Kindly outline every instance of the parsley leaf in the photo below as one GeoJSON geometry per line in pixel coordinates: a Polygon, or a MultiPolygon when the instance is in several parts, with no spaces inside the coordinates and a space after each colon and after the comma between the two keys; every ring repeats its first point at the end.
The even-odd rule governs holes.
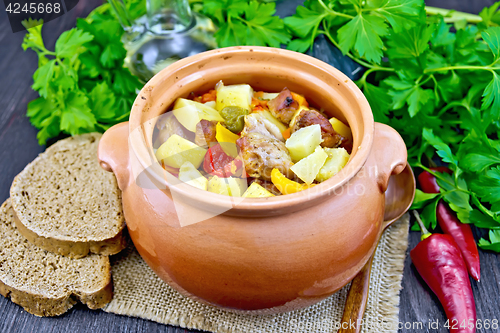
{"type": "Polygon", "coordinates": [[[493,53],[495,60],[499,58],[500,56],[500,27],[491,27],[481,33],[482,38],[486,42],[493,53]]]}
{"type": "Polygon", "coordinates": [[[305,38],[310,35],[313,30],[317,29],[322,21],[327,15],[327,13],[325,13],[318,15],[318,13],[312,10],[302,6],[298,6],[296,12],[293,16],[284,18],[284,21],[288,29],[290,29],[294,35],[301,38],[305,38]]]}
{"type": "Polygon", "coordinates": [[[500,202],[500,166],[495,168],[491,168],[483,174],[481,174],[478,178],[471,181],[471,187],[483,200],[492,204],[500,202]]]}
{"type": "Polygon", "coordinates": [[[458,163],[457,159],[451,151],[450,147],[446,144],[438,137],[433,134],[433,131],[425,128],[423,130],[423,138],[437,150],[437,154],[441,157],[444,162],[449,163],[457,167],[458,163]]]}
{"type": "Polygon", "coordinates": [[[500,164],[500,158],[499,154],[486,154],[468,153],[460,162],[460,166],[473,172],[481,172],[485,169],[495,164],[500,164]]]}
{"type": "Polygon", "coordinates": [[[376,0],[367,2],[367,9],[373,9],[373,14],[381,16],[387,20],[396,33],[398,33],[409,28],[419,21],[419,8],[421,5],[421,0],[376,0]]]}
{"type": "Polygon", "coordinates": [[[490,241],[486,240],[483,238],[480,239],[478,243],[479,247],[485,250],[491,250],[496,252],[500,252],[500,230],[491,230],[490,229],[489,234],[490,241]]]}
{"type": "Polygon", "coordinates": [[[484,110],[491,106],[493,110],[497,110],[495,113],[499,115],[495,116],[498,120],[500,113],[499,114],[500,104],[500,76],[495,72],[493,72],[493,78],[490,82],[486,87],[483,94],[483,100],[481,108],[484,110]]]}
{"type": "Polygon", "coordinates": [[[431,200],[435,199],[435,198],[440,195],[436,193],[425,193],[418,189],[416,189],[415,193],[415,197],[411,207],[409,208],[412,209],[419,209],[424,207],[431,200]]]}
{"type": "Polygon", "coordinates": [[[275,3],[263,3],[256,0],[225,0],[221,1],[205,0],[204,2],[203,13],[212,18],[219,28],[215,35],[219,47],[224,47],[238,45],[252,45],[277,47],[290,41],[290,35],[286,30],[283,20],[275,15],[275,3]]]}
{"type": "Polygon", "coordinates": [[[65,99],[64,109],[61,116],[61,129],[66,132],[71,133],[83,133],[93,131],[96,120],[88,106],[88,99],[84,93],[80,91],[75,92],[70,92],[65,99]]]}
{"type": "Polygon", "coordinates": [[[54,77],[54,71],[56,63],[56,60],[50,60],[50,61],[36,70],[33,76],[34,82],[32,86],[33,89],[39,91],[40,96],[44,97],[48,96],[51,83],[54,77]]]}
{"type": "Polygon", "coordinates": [[[71,29],[71,30],[63,32],[57,40],[55,46],[55,50],[57,57],[62,58],[70,57],[81,53],[85,50],[82,46],[93,39],[93,36],[88,33],[82,31],[75,28],[71,29]]]}
{"type": "Polygon", "coordinates": [[[339,45],[342,52],[347,53],[354,48],[358,52],[360,56],[376,63],[380,62],[383,55],[382,49],[383,47],[383,43],[381,37],[388,34],[388,27],[383,18],[375,16],[367,15],[360,13],[348,23],[338,30],[339,45]]]}

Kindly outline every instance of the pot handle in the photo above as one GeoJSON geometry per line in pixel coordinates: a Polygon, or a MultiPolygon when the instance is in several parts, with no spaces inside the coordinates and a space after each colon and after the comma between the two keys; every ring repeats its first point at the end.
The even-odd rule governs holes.
{"type": "Polygon", "coordinates": [[[390,175],[396,175],[402,172],[406,166],[407,162],[407,152],[405,144],[399,133],[390,126],[380,123],[375,122],[374,139],[371,153],[369,158],[372,159],[370,165],[375,167],[374,172],[368,170],[371,174],[375,174],[377,183],[381,192],[384,193],[388,187],[390,175]]]}
{"type": "Polygon", "coordinates": [[[385,194],[384,228],[388,226],[404,214],[412,204],[415,192],[415,179],[411,168],[407,163],[407,152],[405,143],[397,131],[391,127],[380,123],[375,123],[374,140],[371,153],[369,159],[371,159],[369,165],[375,167],[376,181],[381,192],[385,194]]]}
{"type": "Polygon", "coordinates": [[[122,122],[108,129],[103,135],[98,146],[98,160],[101,167],[105,170],[114,173],[120,190],[124,191],[128,187],[130,179],[130,171],[128,146],[129,126],[129,122],[122,122]]]}

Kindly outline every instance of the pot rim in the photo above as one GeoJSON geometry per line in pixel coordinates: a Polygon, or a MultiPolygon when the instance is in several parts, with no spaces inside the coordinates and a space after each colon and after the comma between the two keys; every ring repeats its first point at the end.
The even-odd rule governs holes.
{"type": "Polygon", "coordinates": [[[140,164],[153,178],[157,183],[166,185],[167,191],[174,192],[184,198],[188,199],[190,204],[196,207],[212,207],[217,210],[230,207],[231,211],[274,211],[301,205],[305,203],[319,202],[318,200],[326,197],[345,184],[357,174],[366,162],[372,147],[374,131],[374,121],[370,106],[364,95],[354,82],[337,69],[330,65],[313,57],[292,51],[269,47],[247,46],[236,46],[203,52],[180,60],[162,70],[146,83],[139,93],[133,105],[130,116],[129,129],[130,138],[129,146],[140,164]],[[173,75],[180,70],[186,67],[194,67],[202,61],[236,53],[249,53],[247,52],[259,53],[274,57],[282,57],[292,62],[300,62],[316,68],[336,78],[352,95],[361,112],[363,131],[361,141],[354,139],[351,157],[345,167],[333,177],[309,189],[288,195],[263,198],[245,198],[235,203],[235,198],[198,189],[187,184],[171,184],[172,177],[176,177],[163,169],[158,162],[151,164],[152,147],[148,147],[148,139],[143,132],[140,140],[132,140],[132,132],[138,128],[143,128],[144,122],[144,110],[147,106],[147,102],[143,96],[145,92],[151,91],[164,80],[166,76],[173,75]]]}

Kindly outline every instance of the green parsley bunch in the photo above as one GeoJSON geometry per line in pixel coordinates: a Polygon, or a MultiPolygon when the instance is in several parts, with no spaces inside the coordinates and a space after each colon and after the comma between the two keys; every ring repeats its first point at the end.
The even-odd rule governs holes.
{"type": "Polygon", "coordinates": [[[345,54],[368,69],[356,84],[362,89],[372,108],[376,121],[386,123],[398,130],[406,142],[411,165],[430,172],[437,177],[441,190],[440,194],[426,194],[418,190],[413,208],[423,208],[422,218],[428,227],[436,227],[436,206],[439,199],[445,200],[456,213],[461,222],[474,224],[478,227],[489,229],[489,239],[480,239],[479,247],[500,252],[500,142],[499,138],[500,120],[500,16],[498,12],[499,2],[483,10],[479,16],[427,7],[422,0],[309,0],[299,7],[293,16],[285,19],[285,23],[295,37],[288,45],[289,49],[304,52],[309,49],[317,36],[322,33],[345,54]],[[434,163],[436,157],[453,169],[453,175],[437,173],[429,169],[434,163]]]}
{"type": "MultiPolygon", "coordinates": [[[[49,138],[55,137],[62,133],[73,135],[87,132],[98,131],[102,132],[111,126],[127,119],[136,94],[136,90],[141,88],[141,83],[123,65],[126,52],[120,39],[123,31],[119,23],[110,12],[109,3],[99,7],[86,18],[78,20],[77,27],[62,33],[56,42],[54,51],[49,51],[45,46],[41,35],[42,25],[29,28],[22,45],[25,50],[29,48],[35,51],[39,58],[39,67],[34,74],[32,87],[41,96],[28,104],[27,115],[34,126],[39,129],[37,137],[40,145],[45,144],[49,138]]],[[[145,8],[144,1],[133,0],[128,3],[130,8],[145,8]]],[[[135,10],[138,16],[141,11],[135,10]]]]}

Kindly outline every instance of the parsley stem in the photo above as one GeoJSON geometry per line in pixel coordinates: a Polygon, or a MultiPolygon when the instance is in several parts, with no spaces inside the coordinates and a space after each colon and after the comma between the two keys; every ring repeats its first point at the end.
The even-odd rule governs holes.
{"type": "Polygon", "coordinates": [[[480,201],[474,193],[471,193],[471,197],[474,204],[486,215],[490,216],[491,218],[495,218],[495,214],[490,210],[485,207],[480,201]]]}
{"type": "Polygon", "coordinates": [[[391,68],[376,66],[370,66],[372,67],[367,70],[366,70],[362,77],[358,81],[360,85],[364,86],[366,82],[366,80],[369,74],[373,73],[371,72],[382,71],[386,71],[393,72],[394,70],[395,69],[391,68]]]}
{"type": "Polygon", "coordinates": [[[428,73],[444,71],[453,70],[461,70],[459,69],[466,70],[485,70],[489,71],[493,73],[496,70],[500,70],[500,67],[484,66],[446,66],[448,67],[433,68],[429,68],[424,70],[424,73],[428,73]]]}
{"type": "MultiPolygon", "coordinates": [[[[441,175],[439,172],[436,172],[425,166],[419,162],[418,162],[413,165],[416,167],[418,167],[428,172],[434,176],[435,177],[447,183],[455,188],[456,188],[456,185],[443,177],[441,175]]],[[[463,191],[462,189],[458,189],[458,190],[463,191]]],[[[468,191],[465,192],[469,193],[468,191]]]]}
{"type": "Polygon", "coordinates": [[[323,8],[329,13],[333,15],[334,15],[351,19],[355,18],[354,17],[354,16],[347,14],[338,12],[333,10],[327,6],[325,4],[322,0],[318,0],[318,1],[323,8]]]}
{"type": "Polygon", "coordinates": [[[462,106],[463,107],[467,109],[467,108],[463,103],[462,101],[454,101],[449,103],[438,112],[437,117],[441,117],[445,112],[454,107],[462,106]]]}
{"type": "Polygon", "coordinates": [[[480,16],[468,13],[461,12],[453,10],[440,8],[429,6],[425,6],[425,10],[427,15],[442,15],[445,22],[450,23],[456,22],[464,19],[468,22],[478,24],[476,23],[482,22],[482,18],[480,16]]]}

